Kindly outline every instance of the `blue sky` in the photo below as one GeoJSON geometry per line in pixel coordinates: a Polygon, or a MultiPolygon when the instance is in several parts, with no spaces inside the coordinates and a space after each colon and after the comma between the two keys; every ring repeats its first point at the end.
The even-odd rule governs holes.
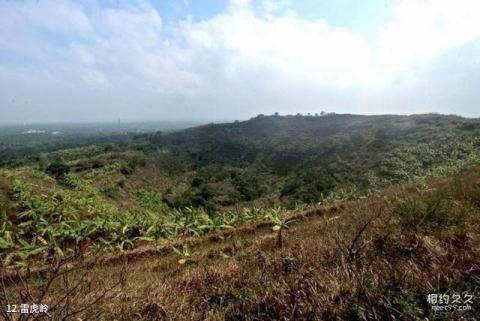
{"type": "Polygon", "coordinates": [[[80,1],[58,0],[0,1],[0,92],[0,122],[115,120],[119,117],[126,120],[186,120],[244,119],[259,113],[287,113],[328,111],[365,114],[396,113],[406,114],[432,112],[450,113],[479,118],[480,44],[480,21],[476,14],[480,9],[478,0],[365,0],[361,1],[289,0],[150,0],[88,0],[80,1]]]}
{"type": "MultiPolygon", "coordinates": [[[[374,39],[378,25],[387,20],[391,11],[393,0],[364,0],[360,1],[344,0],[329,1],[323,0],[294,0],[292,1],[277,1],[284,9],[293,11],[304,19],[314,20],[319,19],[325,19],[333,26],[350,28],[359,32],[367,39],[374,39]]],[[[169,22],[174,22],[187,17],[191,16],[194,21],[205,20],[222,13],[229,5],[229,1],[225,0],[209,0],[197,1],[162,0],[150,2],[156,9],[163,14],[162,17],[169,22]]],[[[261,11],[264,2],[260,0],[252,1],[252,5],[257,11],[261,11]]],[[[120,2],[113,2],[114,5],[121,6],[120,2]]]]}
{"type": "MultiPolygon", "coordinates": [[[[334,25],[355,28],[367,29],[377,23],[378,19],[385,15],[391,7],[392,0],[365,0],[361,1],[341,0],[332,1],[320,0],[296,0],[287,2],[283,0],[284,6],[305,18],[312,19],[324,18],[334,25]]],[[[151,1],[151,3],[161,12],[163,12],[165,17],[176,20],[184,18],[190,14],[196,20],[208,19],[224,11],[228,7],[229,2],[225,0],[183,1],[173,0],[151,1]]],[[[257,8],[262,6],[262,1],[252,1],[252,5],[257,8]]],[[[282,3],[282,1],[277,2],[282,3]]]]}

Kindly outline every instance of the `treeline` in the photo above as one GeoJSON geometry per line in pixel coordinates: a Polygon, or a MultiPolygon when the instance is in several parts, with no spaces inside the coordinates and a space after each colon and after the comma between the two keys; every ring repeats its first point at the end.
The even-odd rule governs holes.
{"type": "MultiPolygon", "coordinates": [[[[5,163],[30,163],[44,171],[51,165],[67,164],[72,171],[80,174],[99,169],[117,161],[124,164],[121,174],[126,176],[123,186],[109,186],[110,195],[120,194],[129,181],[161,195],[162,202],[172,208],[199,207],[212,211],[227,207],[283,205],[289,207],[305,205],[347,195],[363,195],[390,185],[427,177],[444,175],[480,161],[480,120],[434,114],[407,116],[382,115],[374,116],[324,114],[322,115],[258,116],[247,121],[221,124],[210,124],[169,133],[159,131],[145,134],[119,134],[63,135],[62,139],[49,135],[35,135],[30,143],[25,143],[25,134],[18,139],[22,148],[14,149],[15,141],[0,141],[1,161],[5,163]],[[149,173],[149,177],[139,177],[134,170],[144,166],[149,173]],[[162,180],[162,184],[148,184],[144,182],[162,180]]],[[[128,196],[136,191],[124,191],[128,196]]]]}
{"type": "Polygon", "coordinates": [[[223,124],[210,124],[167,135],[160,133],[150,134],[137,137],[137,141],[146,140],[157,149],[181,157],[184,166],[194,173],[189,188],[176,195],[174,205],[196,205],[201,206],[228,205],[262,198],[275,199],[288,204],[318,202],[333,192],[343,189],[365,192],[369,190],[403,182],[417,178],[455,170],[466,163],[475,163],[478,159],[480,143],[480,121],[436,114],[408,116],[368,116],[327,114],[323,116],[259,116],[248,121],[223,124]]]}

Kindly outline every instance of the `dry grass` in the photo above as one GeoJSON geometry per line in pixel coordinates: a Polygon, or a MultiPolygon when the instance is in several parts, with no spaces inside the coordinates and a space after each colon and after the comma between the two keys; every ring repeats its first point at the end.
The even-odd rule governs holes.
{"type": "MultiPolygon", "coordinates": [[[[230,320],[426,320],[476,320],[480,315],[480,169],[476,168],[456,177],[442,180],[425,187],[412,184],[401,189],[392,189],[377,197],[338,204],[328,208],[314,209],[300,214],[301,222],[286,232],[283,246],[280,250],[276,245],[275,234],[266,223],[206,238],[188,241],[192,255],[189,263],[180,265],[176,256],[170,251],[145,252],[141,255],[126,255],[123,259],[109,260],[91,270],[104,286],[115,281],[123,268],[127,267],[126,281],[108,298],[83,314],[80,320],[230,320]],[[473,311],[435,315],[425,300],[428,293],[461,293],[465,291],[476,295],[473,311]]],[[[83,292],[74,299],[80,302],[89,296],[83,292]]]]}

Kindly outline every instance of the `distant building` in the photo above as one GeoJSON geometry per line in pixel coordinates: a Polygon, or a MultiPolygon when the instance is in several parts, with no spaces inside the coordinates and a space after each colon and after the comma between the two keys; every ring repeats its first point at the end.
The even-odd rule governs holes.
{"type": "Polygon", "coordinates": [[[23,133],[21,134],[43,134],[47,131],[44,130],[40,130],[30,129],[26,131],[21,132],[23,133]]]}

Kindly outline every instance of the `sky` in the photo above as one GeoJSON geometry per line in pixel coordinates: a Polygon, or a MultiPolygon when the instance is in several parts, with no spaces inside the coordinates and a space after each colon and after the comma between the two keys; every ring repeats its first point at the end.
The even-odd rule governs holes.
{"type": "Polygon", "coordinates": [[[480,118],[480,0],[276,0],[81,0],[0,0],[0,123],[12,123],[58,121],[90,121],[205,120],[222,120],[245,119],[260,114],[286,114],[326,112],[366,114],[409,114],[434,112],[480,118]]]}

